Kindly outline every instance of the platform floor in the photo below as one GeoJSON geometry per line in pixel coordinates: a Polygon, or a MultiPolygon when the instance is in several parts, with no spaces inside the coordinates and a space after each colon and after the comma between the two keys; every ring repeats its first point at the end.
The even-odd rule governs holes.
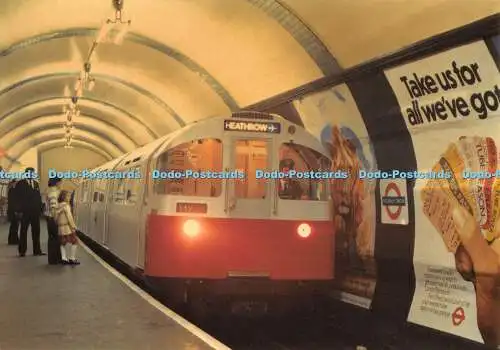
{"type": "MultiPolygon", "coordinates": [[[[32,251],[30,232],[28,232],[28,248],[26,258],[17,257],[17,246],[7,246],[8,226],[0,223],[0,350],[47,350],[68,349],[77,350],[100,349],[113,350],[144,349],[201,350],[213,348],[156,308],[117,278],[112,273],[81,247],[78,252],[81,266],[52,266],[47,264],[47,256],[35,257],[30,255],[32,251]]],[[[42,219],[42,247],[46,252],[46,223],[42,219]]]]}

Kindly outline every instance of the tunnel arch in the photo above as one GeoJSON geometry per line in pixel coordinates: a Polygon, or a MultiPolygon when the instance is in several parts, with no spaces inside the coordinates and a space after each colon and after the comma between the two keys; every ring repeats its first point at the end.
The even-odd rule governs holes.
{"type": "MultiPolygon", "coordinates": [[[[141,146],[121,129],[113,124],[106,121],[98,117],[82,113],[82,114],[72,122],[76,128],[84,130],[90,131],[96,134],[107,135],[110,140],[117,136],[119,136],[122,140],[120,141],[126,140],[132,150],[141,146]],[[89,120],[92,124],[84,122],[89,120]]],[[[46,129],[47,127],[58,126],[62,129],[65,122],[61,115],[55,115],[51,112],[46,114],[36,115],[21,120],[21,124],[24,124],[22,131],[40,128],[36,126],[29,126],[30,122],[37,122],[42,124],[41,128],[46,129]]],[[[19,125],[18,125],[5,129],[0,129],[0,139],[7,140],[11,137],[10,135],[15,134],[19,125]]],[[[115,141],[116,145],[120,145],[123,143],[115,141]]]]}
{"type": "MultiPolygon", "coordinates": [[[[88,150],[100,155],[108,161],[114,159],[112,155],[92,144],[82,140],[74,140],[71,145],[75,148],[80,148],[88,150]]],[[[40,154],[42,154],[47,151],[55,149],[62,148],[65,144],[65,140],[53,140],[47,141],[42,143],[38,145],[37,149],[40,154]]],[[[24,153],[19,156],[22,157],[24,153]]]]}
{"type": "MultiPolygon", "coordinates": [[[[38,145],[51,144],[64,146],[65,142],[62,138],[62,133],[59,138],[52,135],[38,136],[30,140],[23,140],[28,145],[23,145],[20,149],[22,151],[13,152],[8,162],[7,170],[11,169],[17,159],[18,159],[33,147],[37,147],[38,145]]],[[[110,159],[114,159],[120,156],[120,154],[106,149],[106,143],[100,140],[92,139],[87,137],[83,137],[77,134],[73,136],[73,141],[77,145],[89,145],[94,148],[101,150],[97,153],[102,153],[107,155],[110,159]]]]}
{"type": "MultiPolygon", "coordinates": [[[[60,133],[62,139],[64,139],[65,134],[66,134],[63,128],[63,123],[57,122],[53,122],[50,124],[44,124],[43,130],[38,127],[34,127],[24,128],[22,132],[18,136],[17,134],[17,139],[23,140],[28,139],[33,136],[43,132],[54,132],[55,135],[60,133]]],[[[113,140],[104,132],[94,127],[87,125],[82,125],[77,129],[72,132],[74,133],[83,132],[83,133],[97,137],[105,142],[120,153],[126,153],[132,149],[129,150],[114,140],[113,140]]],[[[17,146],[16,141],[12,141],[4,144],[5,149],[13,149],[17,146]]]]}
{"type": "MultiPolygon", "coordinates": [[[[65,132],[59,125],[55,127],[29,133],[28,135],[23,135],[22,141],[19,141],[9,148],[9,154],[11,158],[16,159],[23,153],[30,148],[35,147],[42,142],[58,139],[64,140],[65,132]]],[[[97,135],[85,130],[78,129],[73,132],[73,140],[81,140],[92,143],[95,143],[98,147],[103,149],[115,157],[122,155],[126,151],[121,147],[117,147],[114,143],[110,142],[106,136],[97,135]]]]}
{"type": "MultiPolygon", "coordinates": [[[[133,114],[109,102],[83,96],[79,98],[80,104],[79,104],[82,114],[86,108],[92,108],[93,104],[98,105],[94,107],[105,116],[111,114],[106,109],[110,109],[118,114],[123,115],[123,118],[129,122],[136,124],[144,129],[144,133],[150,137],[151,141],[159,137],[160,137],[146,122],[141,120],[133,114]]],[[[7,121],[11,118],[15,118],[18,112],[24,112],[24,110],[34,107],[36,111],[31,111],[36,113],[37,106],[39,108],[52,106],[62,107],[67,105],[68,97],[58,95],[35,100],[34,100],[10,110],[6,113],[0,116],[0,124],[7,121]]]]}
{"type": "Polygon", "coordinates": [[[300,17],[290,6],[287,6],[285,2],[277,0],[246,0],[251,4],[258,8],[272,18],[282,26],[302,47],[311,57],[322,71],[324,75],[329,75],[339,73],[343,70],[336,58],[331,53],[326,46],[318,36],[300,17]]]}
{"type": "MultiPolygon", "coordinates": [[[[116,84],[122,85],[151,100],[161,107],[172,117],[176,124],[181,127],[185,125],[185,123],[181,117],[165,102],[150,92],[148,90],[133,83],[119,78],[118,77],[104,74],[93,74],[96,79],[99,79],[116,84]]],[[[47,80],[59,78],[68,78],[72,77],[76,78],[80,76],[80,72],[58,72],[56,73],[48,73],[43,75],[33,76],[16,82],[0,90],[0,97],[25,85],[37,82],[44,82],[47,80]]]]}
{"type": "MultiPolygon", "coordinates": [[[[183,54],[179,51],[173,48],[147,37],[134,33],[129,33],[125,39],[146,47],[150,49],[155,50],[174,59],[191,71],[195,73],[221,98],[231,111],[235,111],[239,109],[238,104],[231,95],[210,73],[189,57],[183,54]]],[[[7,56],[19,50],[21,50],[30,46],[56,39],[78,37],[93,37],[97,34],[99,30],[95,28],[70,28],[68,29],[45,33],[25,39],[19,42],[13,44],[9,47],[0,52],[0,56],[7,56]]]]}

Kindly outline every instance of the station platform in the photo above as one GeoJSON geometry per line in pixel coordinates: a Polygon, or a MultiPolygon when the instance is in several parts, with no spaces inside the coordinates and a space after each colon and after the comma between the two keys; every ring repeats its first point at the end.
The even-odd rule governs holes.
{"type": "MultiPolygon", "coordinates": [[[[203,350],[208,349],[230,349],[157,302],[113,269],[82,244],[78,252],[78,257],[81,262],[80,266],[48,266],[47,256],[32,256],[30,231],[28,234],[28,248],[26,257],[18,257],[17,246],[7,246],[8,225],[0,223],[0,317],[0,350],[6,350],[107,349],[135,349],[203,350]]],[[[42,249],[46,251],[46,221],[41,220],[42,249]]]]}

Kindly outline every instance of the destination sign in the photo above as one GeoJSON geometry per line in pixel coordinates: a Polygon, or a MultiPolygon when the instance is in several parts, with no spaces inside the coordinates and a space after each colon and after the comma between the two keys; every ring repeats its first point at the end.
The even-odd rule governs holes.
{"type": "Polygon", "coordinates": [[[281,133],[281,124],[277,122],[266,122],[244,121],[224,120],[224,130],[227,131],[253,132],[268,133],[281,133]]]}

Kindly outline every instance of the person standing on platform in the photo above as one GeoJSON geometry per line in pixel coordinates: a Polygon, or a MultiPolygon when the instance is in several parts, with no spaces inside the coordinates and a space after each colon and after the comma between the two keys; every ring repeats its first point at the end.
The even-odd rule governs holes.
{"type": "Polygon", "coordinates": [[[76,234],[77,228],[72,215],[69,203],[70,199],[70,195],[68,191],[62,190],[59,195],[58,199],[59,205],[57,211],[56,218],[61,245],[60,246],[62,261],[63,264],[68,265],[78,265],[81,263],[76,259],[76,255],[78,240],[76,234]],[[66,248],[69,244],[70,249],[69,260],[66,250],[66,248]]]}
{"type": "Polygon", "coordinates": [[[57,211],[58,207],[58,199],[60,192],[60,186],[63,181],[59,178],[51,178],[48,182],[48,189],[46,201],[46,215],[47,221],[48,243],[47,251],[48,255],[48,260],[49,264],[54,265],[62,263],[62,260],[60,246],[58,230],[58,226],[56,220],[57,211]]]}
{"type": "MultiPolygon", "coordinates": [[[[8,202],[7,204],[8,198],[8,190],[9,180],[4,178],[0,175],[0,215],[3,219],[4,220],[8,221],[8,207],[7,209],[8,202]]],[[[0,173],[1,175],[4,171],[3,167],[0,166],[0,173]]]]}
{"type": "Polygon", "coordinates": [[[8,219],[10,223],[9,229],[8,244],[11,245],[19,245],[19,225],[21,214],[18,212],[19,208],[19,200],[16,191],[17,180],[13,180],[9,182],[8,191],[8,196],[7,203],[8,207],[7,212],[8,219]]]}
{"type": "Polygon", "coordinates": [[[17,184],[16,189],[18,196],[20,210],[22,216],[21,221],[21,228],[19,246],[19,256],[24,258],[27,248],[27,235],[28,227],[31,226],[32,239],[33,243],[33,255],[38,256],[46,254],[41,251],[40,240],[40,219],[42,208],[42,202],[38,180],[36,182],[36,174],[34,168],[30,167],[25,170],[27,178],[22,180],[17,184]]]}

